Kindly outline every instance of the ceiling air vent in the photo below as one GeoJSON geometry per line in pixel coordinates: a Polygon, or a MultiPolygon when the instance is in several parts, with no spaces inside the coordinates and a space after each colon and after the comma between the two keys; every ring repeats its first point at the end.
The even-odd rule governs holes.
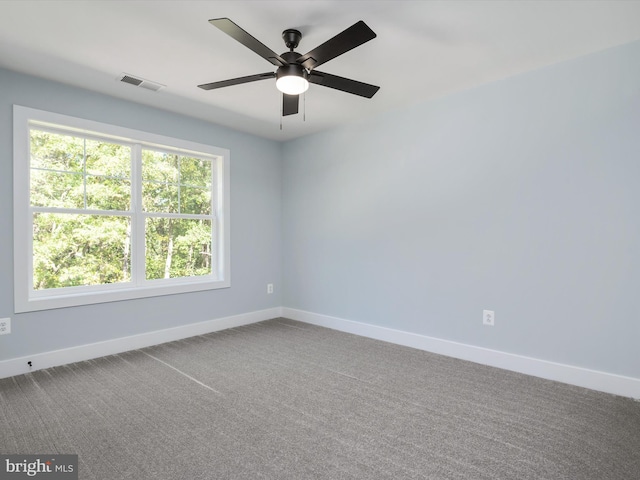
{"type": "Polygon", "coordinates": [[[119,81],[126,83],[139,87],[154,91],[157,91],[166,86],[161,84],[125,73],[122,73],[119,77],[119,81]]]}

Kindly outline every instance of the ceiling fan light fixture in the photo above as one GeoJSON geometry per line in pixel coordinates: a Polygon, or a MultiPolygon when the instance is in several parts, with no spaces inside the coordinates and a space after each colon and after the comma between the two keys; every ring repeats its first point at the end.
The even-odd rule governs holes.
{"type": "Polygon", "coordinates": [[[277,77],[276,86],[278,90],[285,94],[292,95],[298,95],[305,92],[309,87],[309,83],[307,79],[307,73],[305,69],[299,65],[295,64],[291,64],[285,66],[279,67],[275,77],[277,77]]]}
{"type": "Polygon", "coordinates": [[[309,82],[305,78],[292,75],[288,75],[280,78],[276,82],[276,87],[283,93],[291,95],[298,95],[306,91],[309,87],[309,82]]]}

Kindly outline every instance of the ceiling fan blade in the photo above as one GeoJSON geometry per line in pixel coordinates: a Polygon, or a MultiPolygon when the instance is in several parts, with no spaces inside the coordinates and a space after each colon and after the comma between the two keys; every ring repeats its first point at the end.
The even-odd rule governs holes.
{"type": "Polygon", "coordinates": [[[286,116],[298,113],[299,95],[293,95],[283,94],[283,116],[286,116]]]}
{"type": "Polygon", "coordinates": [[[353,94],[368,98],[372,98],[379,89],[381,87],[346,78],[313,70],[309,75],[308,80],[311,83],[320,85],[353,94]]]}
{"type": "Polygon", "coordinates": [[[376,38],[376,34],[361,20],[345,30],[296,60],[296,62],[308,69],[312,69],[369,41],[376,38]]]}
{"type": "Polygon", "coordinates": [[[275,72],[268,72],[259,74],[247,76],[221,81],[198,85],[198,87],[205,90],[210,90],[230,86],[252,82],[276,77],[275,76],[275,72]]]}
{"type": "Polygon", "coordinates": [[[236,24],[227,18],[210,19],[209,22],[210,23],[221,30],[228,35],[271,63],[277,66],[289,65],[285,60],[236,24]]]}

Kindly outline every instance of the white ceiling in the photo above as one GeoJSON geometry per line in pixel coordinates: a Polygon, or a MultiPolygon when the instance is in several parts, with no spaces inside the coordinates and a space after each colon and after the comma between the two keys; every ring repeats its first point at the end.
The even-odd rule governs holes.
{"type": "Polygon", "coordinates": [[[200,118],[276,140],[291,139],[526,71],[640,39],[640,1],[522,1],[398,1],[264,1],[87,1],[5,1],[0,1],[0,66],[200,118]],[[306,95],[306,121],[301,114],[285,117],[280,131],[280,96],[272,79],[205,92],[195,85],[276,70],[271,64],[206,22],[211,18],[228,17],[278,54],[287,51],[280,34],[285,28],[296,28],[304,34],[297,52],[305,53],[362,19],[377,33],[377,38],[321,66],[322,71],[381,86],[380,91],[370,100],[312,84],[306,95]],[[122,71],[167,86],[156,93],[118,81],[122,71]]]}

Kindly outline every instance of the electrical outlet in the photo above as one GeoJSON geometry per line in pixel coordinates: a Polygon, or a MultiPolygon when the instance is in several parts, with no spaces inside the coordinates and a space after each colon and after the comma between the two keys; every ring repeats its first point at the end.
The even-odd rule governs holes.
{"type": "Polygon", "coordinates": [[[490,326],[494,326],[495,316],[495,312],[491,310],[483,310],[483,324],[486,325],[490,326]]]}
{"type": "Polygon", "coordinates": [[[11,333],[11,319],[9,318],[3,318],[1,319],[0,320],[0,335],[9,334],[11,333]]]}
{"type": "Polygon", "coordinates": [[[274,285],[272,283],[268,283],[270,284],[267,284],[267,293],[269,294],[273,294],[274,290],[274,285]]]}

